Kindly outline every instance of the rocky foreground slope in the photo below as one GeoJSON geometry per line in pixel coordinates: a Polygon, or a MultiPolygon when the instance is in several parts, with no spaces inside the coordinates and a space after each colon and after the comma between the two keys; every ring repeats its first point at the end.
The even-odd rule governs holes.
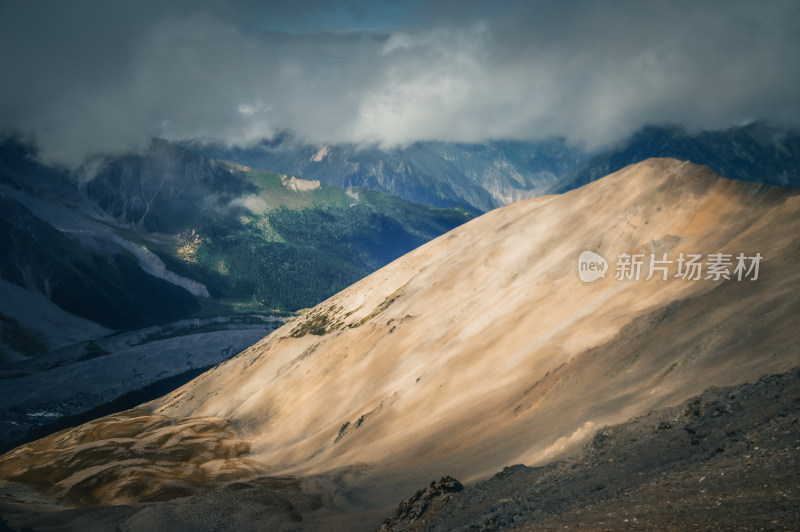
{"type": "Polygon", "coordinates": [[[732,387],[713,388],[679,406],[656,411],[621,424],[599,430],[578,456],[541,467],[510,466],[475,486],[465,486],[450,476],[433,483],[402,503],[393,517],[385,521],[380,531],[444,530],[551,530],[567,528],[681,530],[696,526],[705,529],[767,530],[795,529],[800,520],[800,368],[783,374],[764,376],[755,382],[732,387]]]}
{"type": "Polygon", "coordinates": [[[704,168],[670,159],[652,159],[625,169],[573,192],[513,204],[486,214],[425,245],[324,302],[237,356],[157,401],[36,441],[0,457],[0,478],[33,487],[69,505],[116,505],[169,500],[144,506],[118,506],[70,516],[105,515],[115,523],[147,515],[176,524],[196,509],[219,503],[218,527],[270,518],[294,526],[377,526],[400,500],[431,479],[450,474],[469,485],[511,464],[544,465],[574,455],[603,427],[680,403],[710,387],[735,385],[800,365],[797,293],[800,257],[800,198],[795,190],[729,181],[704,168]],[[577,275],[580,252],[589,250],[608,260],[606,276],[586,283],[577,275]],[[677,276],[680,255],[700,254],[703,270],[698,280],[677,276]],[[625,258],[642,254],[644,261],[639,279],[624,268],[625,258]],[[714,274],[714,255],[730,254],[727,276],[714,274]],[[655,270],[648,281],[651,252],[668,271],[655,270]],[[746,259],[745,270],[736,270],[738,254],[746,259]],[[757,279],[753,268],[756,255],[761,257],[757,279]]]}

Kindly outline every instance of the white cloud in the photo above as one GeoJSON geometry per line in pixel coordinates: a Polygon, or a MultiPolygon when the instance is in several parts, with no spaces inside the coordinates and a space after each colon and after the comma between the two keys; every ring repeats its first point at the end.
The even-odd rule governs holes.
{"type": "Polygon", "coordinates": [[[594,148],[613,141],[648,123],[680,122],[692,127],[720,127],[759,117],[800,125],[800,70],[800,5],[791,1],[666,2],[654,1],[601,3],[577,1],[508,3],[491,18],[468,16],[450,19],[444,1],[426,26],[382,33],[348,32],[296,35],[258,31],[250,18],[236,15],[223,16],[214,1],[200,9],[191,4],[167,10],[157,3],[110,8],[98,1],[51,5],[50,16],[42,18],[40,8],[9,2],[0,9],[0,58],[6,82],[0,88],[0,128],[33,134],[51,159],[75,165],[92,153],[123,151],[143,145],[150,136],[214,138],[231,144],[249,143],[287,129],[314,142],[379,142],[387,146],[425,139],[480,141],[489,138],[540,138],[557,135],[594,148]]]}

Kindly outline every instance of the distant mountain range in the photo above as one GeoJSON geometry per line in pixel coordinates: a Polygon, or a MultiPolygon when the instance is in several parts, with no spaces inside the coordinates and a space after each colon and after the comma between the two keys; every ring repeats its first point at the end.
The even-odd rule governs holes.
{"type": "Polygon", "coordinates": [[[208,159],[169,142],[155,140],[147,155],[109,159],[84,187],[88,198],[135,233],[149,235],[147,245],[172,271],[203,283],[214,298],[254,299],[266,308],[292,311],[313,305],[423,243],[472,218],[464,209],[446,209],[417,204],[387,194],[353,187],[344,188],[292,175],[253,170],[240,164],[208,159]]]}
{"type": "Polygon", "coordinates": [[[417,246],[471,218],[464,210],[427,207],[369,190],[339,188],[312,180],[249,169],[240,165],[207,159],[171,143],[156,140],[145,154],[97,159],[76,173],[63,172],[37,164],[28,148],[10,141],[0,146],[0,222],[3,230],[0,242],[5,252],[0,259],[0,275],[4,280],[45,296],[66,311],[115,329],[135,327],[187,315],[201,308],[196,297],[227,298],[258,301],[266,309],[292,311],[312,305],[417,246]]]}
{"type": "Polygon", "coordinates": [[[256,168],[296,174],[342,187],[356,186],[387,192],[409,200],[439,206],[460,206],[476,212],[484,212],[508,203],[546,193],[561,177],[586,159],[586,155],[559,139],[536,143],[517,141],[502,141],[477,144],[434,142],[419,142],[404,148],[385,150],[378,147],[347,144],[304,144],[286,134],[249,148],[228,148],[195,140],[182,144],[208,157],[227,159],[256,168]]]}
{"type": "Polygon", "coordinates": [[[440,206],[459,205],[475,212],[483,212],[521,199],[571,190],[631,164],[653,157],[672,157],[708,166],[728,178],[789,186],[800,186],[800,133],[760,123],[713,131],[690,132],[678,126],[652,126],[642,129],[621,143],[598,153],[587,152],[569,145],[563,140],[556,139],[539,142],[496,141],[479,144],[432,142],[417,142],[407,147],[386,150],[375,146],[359,146],[347,144],[305,144],[287,133],[249,148],[229,148],[197,140],[187,141],[183,145],[209,157],[231,160],[257,168],[296,174],[340,186],[357,186],[388,192],[409,200],[440,206]]]}
{"type": "Polygon", "coordinates": [[[730,179],[784,186],[800,187],[800,132],[774,127],[760,123],[720,130],[692,132],[677,126],[645,127],[620,145],[586,159],[561,177],[551,191],[557,193],[564,192],[581,186],[627,166],[652,157],[671,157],[711,167],[716,172],[730,179]]]}

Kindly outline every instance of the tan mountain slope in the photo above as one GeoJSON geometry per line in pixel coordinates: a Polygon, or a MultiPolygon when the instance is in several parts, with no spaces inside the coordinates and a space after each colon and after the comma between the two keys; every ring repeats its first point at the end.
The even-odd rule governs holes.
{"type": "Polygon", "coordinates": [[[416,487],[447,473],[469,482],[514,463],[541,464],[574,450],[600,427],[680,402],[712,385],[732,385],[799,365],[800,201],[797,191],[725,180],[706,168],[670,159],[650,159],[566,194],[521,202],[492,211],[419,248],[312,309],[246,351],[172,393],[140,409],[78,427],[19,448],[0,458],[0,478],[29,483],[75,502],[115,502],[167,498],[233,479],[257,475],[315,475],[337,469],[349,472],[349,485],[364,488],[376,503],[394,503],[416,487]],[[712,253],[732,253],[731,280],[676,279],[680,253],[702,255],[705,278],[712,253]],[[587,249],[609,260],[606,277],[586,284],[578,276],[578,256],[587,249]],[[644,254],[640,280],[614,279],[620,254],[644,254]],[[757,279],[737,280],[734,271],[737,255],[762,256],[757,279]],[[647,281],[650,253],[670,259],[667,281],[658,273],[647,281]]]}

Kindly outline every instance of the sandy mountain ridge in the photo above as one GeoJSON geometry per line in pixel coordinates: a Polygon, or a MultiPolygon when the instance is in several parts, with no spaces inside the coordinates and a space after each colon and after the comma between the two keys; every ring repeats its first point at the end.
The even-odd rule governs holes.
{"type": "Polygon", "coordinates": [[[566,194],[516,203],[490,212],[421,247],[324,302],[240,354],[170,394],[140,408],[70,429],[19,448],[0,458],[0,478],[25,483],[74,504],[109,504],[168,499],[232,481],[267,476],[320,477],[336,472],[342,496],[331,504],[374,508],[392,505],[429,480],[449,474],[468,484],[513,464],[542,465],[579,449],[599,428],[678,403],[713,385],[733,385],[800,365],[797,291],[800,259],[800,199],[796,190],[725,180],[708,169],[672,159],[649,159],[566,194]],[[676,260],[681,253],[762,255],[758,280],[686,280],[678,278],[660,279],[623,281],[613,278],[617,255],[653,252],[676,260]],[[578,255],[588,249],[609,260],[607,277],[587,284],[578,278],[578,255]]]}

